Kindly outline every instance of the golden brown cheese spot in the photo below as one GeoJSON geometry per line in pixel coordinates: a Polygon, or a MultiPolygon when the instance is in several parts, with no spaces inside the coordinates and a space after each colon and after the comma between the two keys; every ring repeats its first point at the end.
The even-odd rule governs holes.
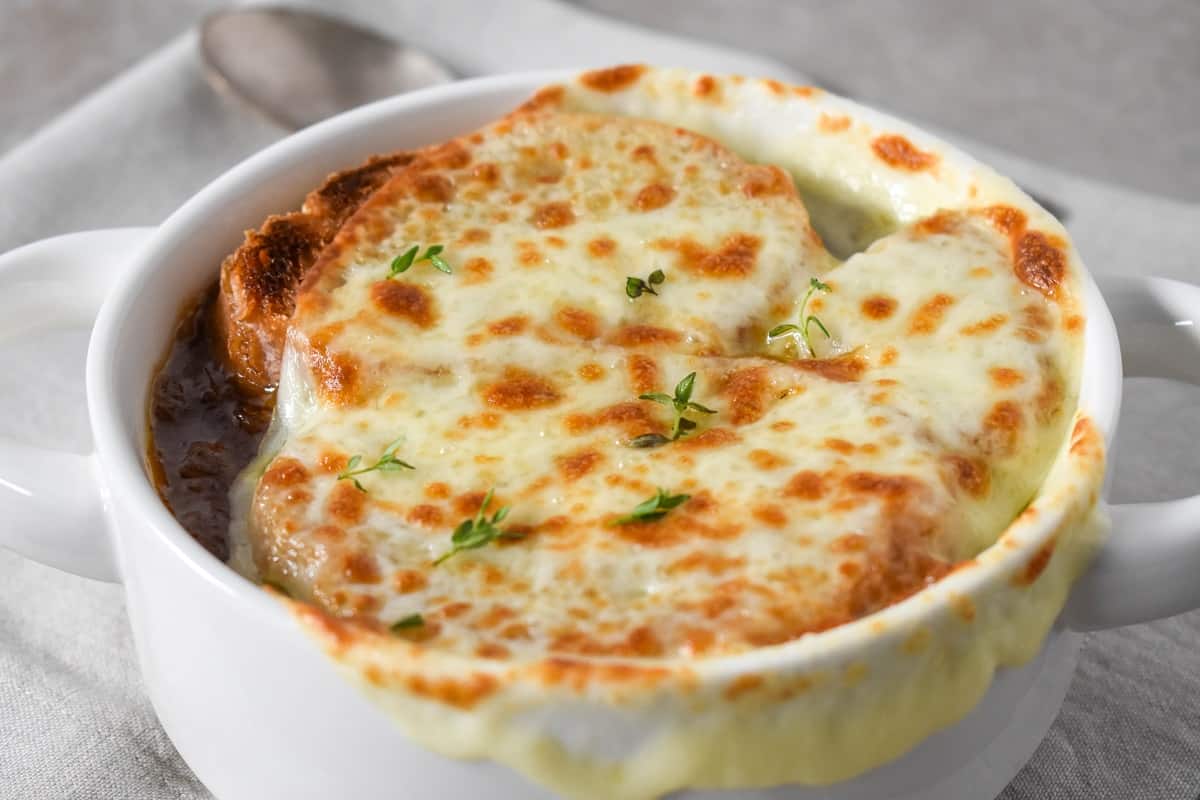
{"type": "Polygon", "coordinates": [[[727,399],[728,407],[727,411],[730,421],[735,425],[743,425],[755,422],[763,416],[767,409],[769,385],[768,369],[764,365],[734,371],[725,376],[721,394],[727,399]]]}
{"type": "Polygon", "coordinates": [[[1054,372],[1048,369],[1044,374],[1038,393],[1034,399],[1035,415],[1039,423],[1048,424],[1061,410],[1065,394],[1065,390],[1061,378],[1054,372]]]}
{"type": "Polygon", "coordinates": [[[771,424],[771,429],[780,432],[785,432],[795,428],[795,423],[789,420],[780,420],[771,424]]]}
{"type": "Polygon", "coordinates": [[[780,96],[786,93],[786,86],[780,81],[773,79],[762,79],[762,85],[771,93],[775,95],[780,96]]]}
{"type": "Polygon", "coordinates": [[[1084,317],[1078,314],[1074,314],[1067,317],[1064,321],[1064,327],[1067,332],[1071,334],[1078,334],[1084,331],[1086,322],[1084,317]]]}
{"type": "Polygon", "coordinates": [[[409,510],[406,519],[410,524],[429,529],[437,528],[443,525],[445,521],[443,512],[439,507],[428,504],[418,504],[409,510]]]}
{"type": "Polygon", "coordinates": [[[1024,230],[1027,218],[1025,214],[1018,209],[1005,205],[995,205],[982,210],[982,214],[997,230],[1006,235],[1013,236],[1024,230]]]}
{"type": "Polygon", "coordinates": [[[448,499],[451,495],[451,487],[447,484],[443,482],[431,482],[424,487],[424,492],[425,496],[431,499],[436,499],[441,500],[448,499]]]}
{"type": "Polygon", "coordinates": [[[608,407],[593,415],[585,414],[571,414],[564,418],[564,424],[568,432],[574,434],[584,433],[602,425],[610,425],[618,427],[631,436],[635,436],[644,433],[661,433],[665,431],[665,425],[653,416],[652,410],[646,402],[634,400],[616,404],[608,407]]]}
{"type": "Polygon", "coordinates": [[[986,462],[976,459],[956,454],[951,454],[944,457],[945,462],[950,472],[955,484],[972,496],[983,497],[987,495],[990,487],[990,471],[986,462]]]}
{"type": "Polygon", "coordinates": [[[464,283],[471,285],[483,283],[489,280],[493,271],[493,265],[487,258],[476,257],[468,260],[464,265],[464,269],[466,276],[464,283]]]}
{"type": "Polygon", "coordinates": [[[493,186],[498,183],[500,176],[499,169],[497,165],[493,163],[482,163],[476,165],[472,171],[472,177],[476,180],[488,186],[493,186]]]}
{"type": "Polygon", "coordinates": [[[636,353],[629,355],[626,361],[630,382],[635,392],[640,394],[653,392],[658,390],[662,383],[662,377],[657,363],[652,357],[641,354],[636,353]]]}
{"type": "Polygon", "coordinates": [[[899,356],[898,350],[894,347],[888,346],[890,347],[885,348],[880,358],[881,365],[885,366],[889,366],[895,363],[899,356]]]}
{"type": "Polygon", "coordinates": [[[763,504],[752,507],[751,512],[754,518],[758,521],[770,527],[777,528],[783,527],[787,523],[788,519],[786,513],[780,506],[773,504],[763,504]]]}
{"type": "Polygon", "coordinates": [[[518,262],[525,266],[534,266],[540,263],[543,259],[542,253],[533,242],[527,241],[520,241],[516,243],[517,256],[518,262]]]}
{"type": "Polygon", "coordinates": [[[1021,326],[1017,332],[1019,337],[1032,343],[1040,343],[1044,341],[1046,333],[1052,328],[1052,322],[1048,312],[1043,306],[1035,304],[1025,307],[1022,311],[1021,326]]]}
{"type": "Polygon", "coordinates": [[[940,324],[946,311],[956,300],[953,296],[943,293],[939,293],[923,304],[914,314],[909,324],[909,333],[913,335],[927,335],[935,331],[940,324]]]}
{"type": "Polygon", "coordinates": [[[485,641],[479,644],[474,651],[475,655],[481,658],[495,660],[500,660],[508,658],[512,652],[506,647],[498,643],[485,641]]]}
{"type": "Polygon", "coordinates": [[[694,82],[692,92],[694,96],[704,99],[712,100],[718,98],[720,88],[718,83],[714,77],[710,75],[702,75],[694,82]]]}
{"type": "Polygon", "coordinates": [[[364,515],[365,504],[367,498],[366,494],[360,491],[351,482],[339,482],[330,493],[326,512],[335,520],[343,524],[352,525],[361,522],[364,515]]]}
{"type": "Polygon", "coordinates": [[[1081,417],[1073,426],[1069,450],[1072,454],[1082,456],[1095,449],[1099,437],[1094,425],[1087,417],[1081,417]]]}
{"type": "Polygon", "coordinates": [[[642,212],[648,212],[661,208],[671,202],[675,195],[675,191],[672,187],[657,183],[646,185],[637,194],[633,202],[633,209],[642,212]]]}
{"type": "Polygon", "coordinates": [[[958,212],[942,210],[919,221],[914,227],[914,232],[919,236],[946,235],[955,232],[961,223],[963,217],[958,212]]]}
{"type": "Polygon", "coordinates": [[[368,551],[357,551],[346,554],[342,560],[342,576],[351,583],[374,584],[380,582],[381,576],[374,558],[368,551]]]}
{"type": "Polygon", "coordinates": [[[587,363],[582,365],[578,368],[577,373],[581,378],[590,382],[602,379],[606,372],[602,365],[594,363],[587,363]]]}
{"type": "Polygon", "coordinates": [[[488,332],[497,337],[506,337],[518,335],[524,332],[528,327],[530,321],[528,316],[524,315],[515,315],[488,323],[487,328],[488,332]]]}
{"type": "Polygon", "coordinates": [[[275,460],[263,476],[261,480],[264,485],[276,488],[285,488],[297,486],[309,481],[309,472],[301,462],[291,457],[280,457],[275,460]]]}
{"type": "Polygon", "coordinates": [[[631,155],[633,161],[638,162],[642,162],[650,164],[658,164],[655,152],[655,148],[651,145],[646,144],[635,147],[631,155]]]}
{"type": "Polygon", "coordinates": [[[973,622],[976,616],[976,609],[974,603],[969,597],[962,595],[953,595],[950,599],[950,605],[959,617],[966,622],[973,622]]]}
{"type": "Polygon", "coordinates": [[[1012,401],[1000,401],[991,408],[983,420],[983,440],[981,444],[986,452],[1005,456],[1015,452],[1019,434],[1024,422],[1023,413],[1019,405],[1012,401]]]}
{"type": "Polygon", "coordinates": [[[1034,583],[1046,569],[1052,557],[1056,547],[1056,539],[1052,538],[1038,550],[1026,565],[1014,578],[1013,582],[1020,586],[1028,586],[1034,583]]]}
{"type": "Polygon", "coordinates": [[[1031,231],[1021,236],[1016,246],[1014,257],[1014,270],[1019,280],[1050,298],[1055,298],[1066,273],[1066,256],[1043,232],[1031,231]]]}
{"type": "Polygon", "coordinates": [[[609,343],[624,347],[653,346],[675,344],[682,341],[683,335],[677,331],[649,325],[625,325],[615,330],[608,338],[609,343]]]}
{"type": "Polygon", "coordinates": [[[960,332],[965,335],[970,336],[975,336],[987,334],[993,332],[1005,324],[1008,320],[1007,314],[997,313],[987,318],[963,327],[960,332]]]}
{"type": "Polygon", "coordinates": [[[803,359],[791,363],[793,366],[801,370],[814,373],[834,382],[853,382],[858,380],[866,370],[867,364],[863,359],[854,353],[847,353],[836,357],[824,359],[817,358],[803,359]]]}
{"type": "Polygon", "coordinates": [[[656,249],[677,251],[677,265],[688,271],[707,277],[721,279],[739,279],[749,276],[756,267],[757,255],[762,243],[759,237],[743,233],[735,233],[725,238],[717,248],[710,249],[689,238],[674,240],[657,240],[651,244],[656,249]]]}
{"type": "Polygon", "coordinates": [[[745,169],[746,177],[741,186],[742,191],[745,196],[751,198],[778,195],[789,195],[794,193],[795,189],[789,176],[780,168],[768,165],[751,165],[745,169]]]}
{"type": "Polygon", "coordinates": [[[555,457],[555,461],[559,472],[566,481],[572,482],[590,473],[603,462],[604,457],[599,451],[589,449],[555,457]]]}
{"type": "Polygon", "coordinates": [[[358,361],[354,356],[344,353],[331,352],[323,347],[310,347],[307,353],[308,366],[317,380],[318,387],[327,401],[334,405],[344,406],[353,404],[361,400],[363,388],[360,379],[361,369],[358,361]]]}
{"type": "Polygon", "coordinates": [[[540,89],[517,110],[531,112],[560,105],[566,92],[562,85],[555,85],[540,89]]]}
{"type": "Polygon", "coordinates": [[[562,249],[566,247],[567,243],[566,240],[556,236],[547,236],[544,240],[546,244],[558,249],[562,249]]]}
{"type": "Polygon", "coordinates": [[[395,571],[393,576],[392,585],[394,590],[399,594],[407,594],[422,590],[427,586],[428,580],[424,573],[416,570],[406,569],[395,571]]]}
{"type": "Polygon", "coordinates": [[[826,133],[835,133],[842,132],[850,128],[851,122],[850,117],[843,115],[832,115],[822,112],[818,118],[817,125],[819,130],[826,133]]]}
{"type": "Polygon", "coordinates": [[[1008,388],[1020,384],[1025,380],[1024,376],[1019,370],[1003,367],[994,367],[989,369],[988,373],[992,381],[997,387],[1004,388],[1008,388]]]}
{"type": "Polygon", "coordinates": [[[418,285],[400,280],[384,280],[372,284],[370,292],[371,300],[376,307],[390,315],[404,319],[420,328],[427,329],[435,324],[437,316],[433,298],[426,289],[418,285]]]}
{"type": "Polygon", "coordinates": [[[761,675],[747,674],[740,676],[729,683],[723,691],[723,696],[730,701],[734,701],[744,695],[755,691],[761,688],[765,682],[761,675]]]}
{"type": "Polygon", "coordinates": [[[825,494],[825,481],[820,474],[812,470],[805,470],[795,474],[786,485],[783,491],[786,496],[811,501],[819,500],[825,494]]]}
{"type": "Polygon", "coordinates": [[[405,681],[408,690],[414,694],[462,710],[468,710],[476,706],[499,688],[499,682],[494,676],[483,673],[477,673],[463,680],[452,678],[435,678],[418,675],[409,676],[405,681]]]}
{"type": "Polygon", "coordinates": [[[596,258],[603,258],[612,254],[616,248],[616,242],[612,239],[608,237],[599,237],[588,242],[587,248],[590,255],[596,258]]]}
{"type": "Polygon", "coordinates": [[[481,228],[469,228],[463,232],[459,239],[460,243],[465,245],[480,244],[490,241],[490,232],[481,228]]]}
{"type": "Polygon", "coordinates": [[[510,366],[505,369],[503,378],[499,381],[483,387],[482,395],[484,402],[489,406],[509,411],[520,411],[551,406],[562,400],[562,395],[550,381],[542,376],[515,366],[510,366]]]}
{"type": "Polygon", "coordinates": [[[552,229],[564,227],[572,224],[575,220],[575,215],[569,203],[563,202],[552,202],[538,206],[531,217],[530,222],[539,229],[552,229]]]}
{"type": "Polygon", "coordinates": [[[443,175],[435,173],[420,173],[413,178],[413,190],[416,197],[422,202],[442,204],[450,202],[454,196],[454,187],[450,179],[443,175]]]}
{"type": "Polygon", "coordinates": [[[755,449],[750,451],[747,455],[750,462],[759,469],[764,470],[773,470],[787,465],[790,462],[785,458],[777,453],[763,449],[755,449]]]}
{"type": "Polygon", "coordinates": [[[705,430],[699,433],[686,437],[675,445],[682,450],[716,448],[739,442],[741,439],[739,435],[730,429],[717,427],[705,430]]]}
{"type": "Polygon", "coordinates": [[[937,156],[919,149],[903,136],[893,134],[876,137],[872,142],[872,149],[879,158],[893,168],[914,172],[929,169],[935,165],[938,160],[937,156]]]}
{"type": "Polygon", "coordinates": [[[597,338],[600,334],[601,328],[601,323],[598,317],[590,311],[576,307],[566,306],[557,311],[554,318],[557,325],[563,330],[582,339],[589,340],[597,338]]]}
{"type": "Polygon", "coordinates": [[[722,575],[726,572],[743,568],[747,563],[745,557],[729,557],[714,553],[702,551],[694,551],[665,567],[668,574],[675,574],[689,572],[704,572],[716,576],[722,575]]]}
{"type": "Polygon", "coordinates": [[[638,81],[647,68],[643,65],[624,65],[586,72],[578,78],[584,86],[595,91],[610,93],[626,89],[638,81]]]}
{"type": "Polygon", "coordinates": [[[339,544],[345,540],[347,535],[345,529],[335,525],[324,524],[314,529],[313,534],[315,540],[326,546],[339,544]]]}
{"type": "Polygon", "coordinates": [[[854,444],[844,439],[838,438],[825,438],[823,445],[825,448],[839,453],[845,455],[852,454],[856,449],[854,444]]]}
{"type": "Polygon", "coordinates": [[[883,295],[875,295],[865,299],[862,303],[861,308],[863,315],[874,320],[881,320],[890,317],[896,310],[898,303],[894,298],[883,295]]]}

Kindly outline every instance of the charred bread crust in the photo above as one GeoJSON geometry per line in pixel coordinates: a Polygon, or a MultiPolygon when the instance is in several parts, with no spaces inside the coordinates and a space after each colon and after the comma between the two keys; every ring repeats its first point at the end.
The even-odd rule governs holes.
{"type": "Polygon", "coordinates": [[[213,311],[214,347],[235,377],[240,389],[251,396],[271,393],[277,381],[287,325],[294,310],[296,293],[304,276],[347,219],[396,172],[412,162],[415,154],[403,152],[373,157],[358,167],[331,175],[321,186],[308,195],[299,211],[269,217],[258,230],[247,230],[243,244],[222,262],[219,295],[213,311]]]}

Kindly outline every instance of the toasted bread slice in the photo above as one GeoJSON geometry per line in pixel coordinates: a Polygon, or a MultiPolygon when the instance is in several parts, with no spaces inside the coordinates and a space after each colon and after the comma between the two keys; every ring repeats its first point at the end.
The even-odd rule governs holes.
{"type": "Polygon", "coordinates": [[[259,395],[270,391],[276,385],[287,323],[293,313],[297,289],[305,274],[345,221],[397,171],[412,162],[414,155],[405,151],[371,158],[358,167],[334,174],[307,196],[299,211],[269,217],[258,230],[247,231],[244,243],[222,263],[219,298],[213,309],[217,351],[226,362],[244,393],[259,395]]]}

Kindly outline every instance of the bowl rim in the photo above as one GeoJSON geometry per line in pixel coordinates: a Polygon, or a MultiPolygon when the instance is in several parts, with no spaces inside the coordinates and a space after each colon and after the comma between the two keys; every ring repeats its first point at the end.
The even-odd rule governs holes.
{"type": "MultiPolygon", "coordinates": [[[[198,226],[213,224],[213,209],[223,200],[270,176],[298,154],[329,148],[375,124],[390,125],[437,102],[468,103],[481,98],[522,89],[531,95],[537,88],[576,77],[581,70],[567,69],[515,73],[464,80],[392,97],[351,110],[284,138],[252,154],[195,193],[157,227],[131,267],[116,282],[102,306],[89,347],[87,366],[88,407],[107,507],[111,511],[110,495],[119,494],[170,551],[187,565],[191,573],[229,597],[265,623],[296,627],[288,608],[212,555],[188,534],[163,503],[146,470],[140,435],[123,423],[116,390],[121,337],[129,335],[125,322],[135,315],[147,277],[168,263],[176,239],[198,226]]],[[[873,622],[886,619],[885,634],[910,629],[943,603],[928,603],[932,592],[971,595],[1028,557],[1028,547],[1057,527],[1065,512],[1065,503],[1058,502],[1031,521],[1016,520],[1008,530],[1021,526],[1034,534],[1020,547],[1009,548],[1004,560],[955,571],[905,599],[849,623],[772,646],[692,660],[668,659],[669,664],[685,664],[697,674],[722,680],[748,671],[803,666],[820,667],[869,635],[876,640],[880,632],[869,630],[873,622]]],[[[1114,435],[1120,400],[1120,356],[1114,321],[1088,269],[1080,262],[1079,269],[1086,323],[1080,390],[1076,411],[1089,415],[1110,444],[1114,435]]],[[[918,127],[856,102],[838,98],[840,106],[884,129],[901,131],[918,142],[932,145],[959,164],[972,165],[979,163],[952,145],[918,127]]],[[[479,669],[496,669],[496,662],[465,656],[458,659],[479,669]]],[[[505,660],[499,669],[523,662],[505,660]]],[[[636,658],[635,663],[664,663],[636,658]]],[[[530,663],[545,658],[545,654],[531,657],[530,663]]]]}

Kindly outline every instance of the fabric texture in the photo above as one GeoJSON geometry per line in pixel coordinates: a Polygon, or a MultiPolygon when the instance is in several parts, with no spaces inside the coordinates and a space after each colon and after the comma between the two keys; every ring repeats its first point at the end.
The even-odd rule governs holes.
{"type": "MultiPolygon", "coordinates": [[[[209,798],[160,729],[141,682],[119,587],[77,578],[0,551],[0,798],[209,798]]],[[[207,181],[285,133],[207,86],[201,74],[194,33],[187,33],[151,55],[0,159],[0,241],[0,251],[47,236],[87,228],[156,223],[207,181]]],[[[1088,636],[1074,683],[1056,724],[1033,758],[1002,795],[1002,799],[1193,800],[1200,789],[1200,613],[1088,636]]],[[[415,0],[387,4],[355,0],[337,9],[397,35],[420,28],[427,48],[446,57],[456,71],[469,75],[558,66],[583,66],[637,59],[802,81],[802,76],[769,61],[620,24],[546,0],[471,3],[467,0],[415,0]],[[504,49],[487,46],[502,38],[504,49]]],[[[1194,238],[1200,227],[1200,207],[1103,185],[949,136],[974,154],[1070,210],[1069,226],[1091,270],[1155,274],[1200,281],[1194,238]]],[[[1114,501],[1161,499],[1195,492],[1200,482],[1194,444],[1200,437],[1200,390],[1155,380],[1129,381],[1114,471],[1114,501]]],[[[73,343],[48,335],[33,348],[0,341],[0,394],[30,393],[30,417],[0,419],[0,437],[27,441],[49,429],[57,447],[87,449],[79,363],[61,356],[73,343]],[[32,387],[54,385],[51,402],[32,387]],[[71,424],[48,424],[65,416],[71,424]]]]}

